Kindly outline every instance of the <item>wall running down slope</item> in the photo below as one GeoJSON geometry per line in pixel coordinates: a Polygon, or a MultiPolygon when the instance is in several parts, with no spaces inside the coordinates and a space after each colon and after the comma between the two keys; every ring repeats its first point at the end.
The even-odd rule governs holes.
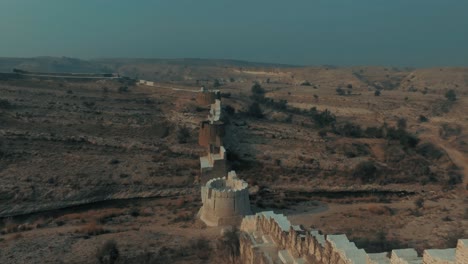
{"type": "Polygon", "coordinates": [[[224,124],[222,121],[222,112],[221,101],[218,99],[219,95],[219,91],[209,91],[202,89],[197,97],[203,99],[198,100],[200,104],[204,104],[209,101],[211,103],[209,114],[206,121],[201,122],[199,136],[199,145],[207,149],[207,155],[200,157],[200,182],[205,185],[201,187],[201,196],[203,205],[198,214],[201,220],[205,222],[208,226],[239,225],[242,220],[243,216],[251,214],[248,188],[248,184],[244,181],[239,179],[234,171],[229,172],[226,178],[226,151],[223,145],[224,129],[224,124]]]}
{"type": "Polygon", "coordinates": [[[315,263],[320,264],[324,263],[339,264],[378,264],[382,263],[399,264],[468,264],[468,239],[458,239],[457,248],[447,249],[433,249],[425,250],[422,257],[419,257],[415,249],[397,249],[390,252],[376,253],[366,253],[364,249],[360,249],[343,234],[339,235],[322,235],[318,230],[305,230],[298,226],[291,225],[287,217],[281,214],[276,214],[271,211],[267,211],[244,217],[241,224],[240,251],[242,263],[262,264],[271,263],[315,263]]]}
{"type": "Polygon", "coordinates": [[[207,149],[208,155],[200,158],[201,174],[200,178],[206,183],[201,189],[201,194],[203,205],[199,212],[199,217],[209,226],[234,225],[240,225],[240,255],[242,263],[263,264],[283,263],[338,264],[453,264],[468,264],[468,239],[459,239],[456,248],[444,249],[429,249],[424,251],[422,256],[418,256],[416,250],[411,248],[403,249],[395,249],[390,252],[374,253],[368,253],[363,249],[359,248],[343,234],[337,235],[323,235],[317,230],[305,230],[300,226],[292,225],[286,216],[269,211],[260,212],[252,215],[249,201],[248,184],[244,181],[239,179],[234,171],[229,172],[227,178],[225,171],[227,167],[225,158],[227,153],[223,146],[224,126],[222,119],[222,113],[221,100],[216,97],[219,91],[209,91],[201,89],[200,103],[211,102],[210,110],[207,120],[202,122],[200,127],[199,144],[207,149]]]}

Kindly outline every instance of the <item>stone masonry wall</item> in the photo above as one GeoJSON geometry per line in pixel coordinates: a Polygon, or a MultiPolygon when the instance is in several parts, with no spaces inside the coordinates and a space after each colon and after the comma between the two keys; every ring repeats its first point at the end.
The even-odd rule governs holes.
{"type": "Polygon", "coordinates": [[[467,239],[458,240],[457,249],[438,249],[424,251],[423,257],[419,257],[414,249],[397,249],[390,252],[367,254],[364,250],[359,248],[344,235],[322,235],[316,230],[304,230],[297,226],[293,226],[285,216],[271,212],[262,212],[252,216],[245,216],[241,224],[240,248],[242,263],[325,263],[341,264],[354,263],[372,264],[376,263],[407,264],[411,263],[434,264],[468,264],[467,239]]]}

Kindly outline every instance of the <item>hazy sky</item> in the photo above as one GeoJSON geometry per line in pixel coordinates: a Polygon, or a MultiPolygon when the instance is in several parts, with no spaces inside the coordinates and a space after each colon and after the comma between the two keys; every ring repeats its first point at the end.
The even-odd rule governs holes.
{"type": "Polygon", "coordinates": [[[84,58],[119,57],[162,58],[219,58],[281,63],[315,65],[327,64],[340,65],[451,66],[461,65],[468,66],[468,0],[240,0],[0,0],[0,57],[61,56],[84,58]]]}

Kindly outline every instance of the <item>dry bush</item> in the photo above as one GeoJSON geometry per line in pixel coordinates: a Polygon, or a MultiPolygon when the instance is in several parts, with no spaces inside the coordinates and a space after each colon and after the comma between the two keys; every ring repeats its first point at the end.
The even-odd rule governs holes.
{"type": "Polygon", "coordinates": [[[105,243],[102,247],[97,250],[96,256],[99,262],[100,263],[105,264],[109,264],[116,263],[119,257],[119,252],[117,244],[114,240],[109,240],[105,242],[105,243]]]}
{"type": "Polygon", "coordinates": [[[182,222],[186,222],[194,220],[193,219],[193,215],[189,212],[179,212],[175,218],[170,221],[173,223],[182,222]]]}
{"type": "Polygon", "coordinates": [[[386,206],[371,205],[368,207],[368,211],[373,214],[380,215],[393,215],[394,213],[392,209],[386,206]]]}
{"type": "Polygon", "coordinates": [[[180,208],[184,207],[184,206],[186,203],[185,197],[180,197],[176,200],[178,201],[175,201],[175,206],[176,208],[180,208]]]}
{"type": "Polygon", "coordinates": [[[240,254],[240,245],[239,232],[237,228],[233,228],[232,230],[229,230],[223,234],[223,235],[217,242],[216,251],[220,259],[224,260],[224,263],[238,263],[240,254]]]}
{"type": "Polygon", "coordinates": [[[192,251],[196,254],[199,259],[206,260],[210,257],[212,249],[209,242],[210,241],[203,237],[202,237],[190,242],[190,246],[189,246],[192,251]]]}
{"type": "Polygon", "coordinates": [[[100,225],[99,225],[95,222],[91,222],[89,223],[83,227],[77,230],[76,232],[86,234],[90,236],[94,236],[102,234],[109,233],[109,230],[105,229],[100,225]]]}

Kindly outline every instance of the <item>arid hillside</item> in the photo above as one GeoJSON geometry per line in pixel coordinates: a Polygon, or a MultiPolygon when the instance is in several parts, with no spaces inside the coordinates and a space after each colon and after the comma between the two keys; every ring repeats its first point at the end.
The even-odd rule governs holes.
{"type": "Polygon", "coordinates": [[[200,202],[199,187],[196,180],[199,175],[199,156],[206,152],[196,141],[199,123],[207,117],[208,108],[196,104],[195,97],[201,86],[220,89],[226,118],[226,145],[230,167],[251,184],[250,199],[254,210],[273,210],[285,213],[296,224],[311,226],[329,233],[345,233],[368,251],[382,251],[397,247],[411,246],[418,249],[453,246],[454,238],[467,237],[468,223],[468,68],[415,69],[384,67],[300,67],[219,60],[161,60],[115,59],[84,61],[66,58],[38,58],[34,59],[0,59],[0,71],[11,74],[0,74],[0,254],[0,263],[39,262],[44,259],[50,262],[97,263],[117,246],[121,263],[156,263],[161,260],[177,263],[214,263],[219,261],[220,228],[206,228],[196,217],[200,202]],[[12,74],[13,68],[38,72],[84,72],[117,73],[131,78],[75,80],[64,78],[43,78],[12,74]],[[134,78],[155,81],[155,87],[136,84],[134,78]]]}

